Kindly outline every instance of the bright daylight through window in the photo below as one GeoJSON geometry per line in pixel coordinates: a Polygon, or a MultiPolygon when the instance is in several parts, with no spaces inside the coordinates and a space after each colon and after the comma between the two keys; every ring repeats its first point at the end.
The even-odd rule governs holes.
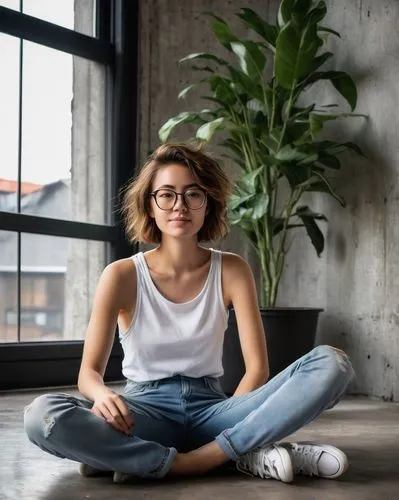
{"type": "MultiPolygon", "coordinates": [[[[107,197],[107,185],[105,167],[105,65],[6,34],[0,32],[0,49],[2,69],[0,88],[0,126],[2,133],[0,152],[0,211],[95,224],[108,224],[110,201],[107,197]]],[[[106,263],[105,256],[108,243],[104,242],[36,234],[22,233],[18,242],[18,232],[0,230],[0,343],[82,339],[88,322],[94,288],[106,263]],[[20,254],[20,278],[18,286],[18,250],[20,254]]],[[[92,36],[95,16],[95,2],[40,0],[11,1],[0,0],[0,6],[19,11],[22,4],[22,12],[46,21],[92,36]]]]}

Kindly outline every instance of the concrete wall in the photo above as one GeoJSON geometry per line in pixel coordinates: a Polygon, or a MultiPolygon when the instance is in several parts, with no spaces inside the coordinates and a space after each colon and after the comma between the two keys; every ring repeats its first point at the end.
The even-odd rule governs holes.
{"type": "MultiPolygon", "coordinates": [[[[184,2],[177,0],[149,0],[141,3],[141,65],[140,96],[140,162],[159,144],[158,129],[169,118],[185,110],[198,110],[211,107],[209,102],[199,98],[204,93],[204,88],[190,92],[184,101],[178,101],[177,94],[187,85],[193,82],[191,71],[187,66],[178,66],[179,59],[191,53],[210,51],[214,53],[218,50],[220,55],[226,58],[226,52],[216,41],[209,27],[209,17],[200,15],[208,10],[230,22],[235,32],[241,36],[245,36],[246,30],[241,20],[234,15],[244,4],[239,0],[230,0],[223,2],[216,0],[205,0],[184,2]]],[[[209,245],[227,251],[236,251],[251,263],[257,280],[259,275],[257,262],[253,251],[244,240],[240,231],[234,228],[226,239],[209,245]]],[[[273,10],[272,2],[261,0],[247,0],[244,5],[253,9],[266,17],[272,14],[273,10]]],[[[188,127],[181,127],[175,131],[171,139],[182,140],[188,139],[195,129],[188,127]]],[[[235,174],[233,167],[226,162],[225,167],[231,175],[235,174]]],[[[217,148],[213,147],[212,152],[218,152],[217,148]]],[[[149,248],[143,244],[143,249],[149,248]]]]}
{"type": "MultiPolygon", "coordinates": [[[[399,156],[396,118],[399,99],[399,35],[397,29],[399,18],[399,2],[384,0],[329,0],[327,25],[340,31],[342,39],[331,38],[329,44],[336,56],[331,67],[348,71],[356,78],[359,92],[358,111],[369,115],[369,120],[355,120],[327,128],[326,136],[357,141],[369,157],[366,161],[348,155],[335,181],[349,205],[344,209],[323,195],[308,199],[313,209],[324,212],[330,221],[323,228],[326,238],[326,248],[322,257],[318,259],[307,237],[299,232],[295,234],[280,291],[279,304],[295,306],[322,306],[325,310],[319,324],[318,343],[329,343],[347,350],[353,361],[358,378],[351,388],[352,392],[399,400],[399,357],[398,334],[399,312],[399,254],[397,250],[399,240],[398,209],[399,197],[397,160],[399,156]]],[[[235,28],[241,24],[233,15],[241,6],[250,7],[273,20],[278,2],[254,0],[221,2],[216,0],[204,0],[184,3],[179,0],[142,1],[141,55],[142,59],[140,144],[142,158],[158,144],[157,130],[166,119],[190,105],[194,110],[205,104],[195,92],[184,105],[175,97],[189,80],[188,70],[178,70],[177,60],[191,52],[214,50],[217,45],[207,27],[207,20],[198,16],[202,11],[210,10],[231,21],[235,28]]],[[[248,257],[257,274],[259,269],[252,254],[235,230],[221,248],[228,248],[248,257]]],[[[339,102],[344,110],[344,102],[326,86],[318,86],[308,97],[321,103],[339,102]]],[[[187,139],[187,131],[178,137],[187,139]]]]}
{"type": "MultiPolygon", "coordinates": [[[[314,197],[314,208],[325,213],[330,221],[323,227],[326,237],[326,249],[320,260],[316,257],[306,236],[297,237],[288,260],[280,297],[281,304],[316,305],[326,308],[319,325],[318,343],[329,343],[343,348],[350,354],[357,373],[357,379],[352,388],[353,392],[373,395],[391,400],[399,400],[399,345],[398,341],[399,307],[399,197],[398,174],[399,144],[397,134],[397,108],[399,101],[399,37],[396,27],[399,21],[399,3],[395,1],[368,0],[347,2],[343,0],[329,0],[327,24],[341,32],[341,39],[331,39],[330,46],[335,55],[334,67],[350,72],[357,82],[359,94],[357,111],[369,115],[368,121],[354,119],[333,127],[328,132],[330,137],[357,141],[368,157],[366,161],[347,155],[336,181],[348,204],[344,209],[324,197],[314,197]]],[[[335,94],[319,87],[314,94],[323,103],[331,102],[335,94]]]]}

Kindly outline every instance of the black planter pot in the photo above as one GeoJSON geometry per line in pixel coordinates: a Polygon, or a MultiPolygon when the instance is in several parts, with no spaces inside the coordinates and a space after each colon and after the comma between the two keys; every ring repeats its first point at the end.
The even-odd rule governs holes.
{"type": "MultiPolygon", "coordinates": [[[[268,351],[270,378],[275,376],[294,361],[308,352],[314,347],[319,313],[324,309],[310,308],[268,308],[260,310],[265,331],[268,351]]],[[[221,379],[222,386],[227,395],[231,395],[235,390],[245,371],[238,334],[235,311],[230,310],[227,330],[225,336],[223,352],[223,359],[224,375],[221,379]]]]}

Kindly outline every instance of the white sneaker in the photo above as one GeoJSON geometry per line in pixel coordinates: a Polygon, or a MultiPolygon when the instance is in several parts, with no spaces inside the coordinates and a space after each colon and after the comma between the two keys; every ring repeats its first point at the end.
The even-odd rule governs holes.
{"type": "Polygon", "coordinates": [[[118,484],[124,484],[129,482],[136,478],[137,480],[137,476],[133,475],[132,473],[114,472],[113,477],[113,483],[118,484]]]}
{"type": "Polygon", "coordinates": [[[79,467],[79,471],[82,476],[87,477],[94,477],[103,475],[107,473],[107,471],[100,470],[83,463],[80,463],[79,467]]]}
{"type": "Polygon", "coordinates": [[[299,474],[301,475],[318,476],[324,478],[333,479],[342,475],[348,468],[348,461],[345,453],[333,446],[325,444],[319,444],[311,442],[295,442],[291,443],[287,442],[278,444],[285,448],[290,454],[292,461],[295,475],[299,474]]]}
{"type": "Polygon", "coordinates": [[[293,478],[293,469],[291,459],[287,450],[277,445],[272,444],[247,453],[239,457],[239,458],[236,462],[236,468],[240,471],[250,475],[258,476],[267,479],[276,479],[286,483],[292,482],[293,478]]]}

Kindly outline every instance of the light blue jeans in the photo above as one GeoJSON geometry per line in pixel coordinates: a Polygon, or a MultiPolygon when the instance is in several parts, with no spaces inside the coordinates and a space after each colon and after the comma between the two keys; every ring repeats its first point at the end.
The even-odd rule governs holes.
{"type": "Polygon", "coordinates": [[[63,393],[41,395],[25,408],[24,417],[25,430],[30,440],[42,449],[56,456],[87,464],[98,469],[125,472],[139,476],[161,478],[167,474],[177,453],[185,452],[216,440],[230,459],[235,460],[241,455],[257,447],[279,441],[313,420],[325,410],[336,404],[354,375],[349,359],[329,346],[318,346],[284,370],[263,386],[247,394],[228,398],[224,393],[217,379],[206,377],[196,379],[178,375],[170,378],[155,381],[139,383],[128,381],[123,392],[123,396],[135,422],[132,435],[128,436],[114,429],[102,418],[90,412],[92,402],[63,393]]]}

